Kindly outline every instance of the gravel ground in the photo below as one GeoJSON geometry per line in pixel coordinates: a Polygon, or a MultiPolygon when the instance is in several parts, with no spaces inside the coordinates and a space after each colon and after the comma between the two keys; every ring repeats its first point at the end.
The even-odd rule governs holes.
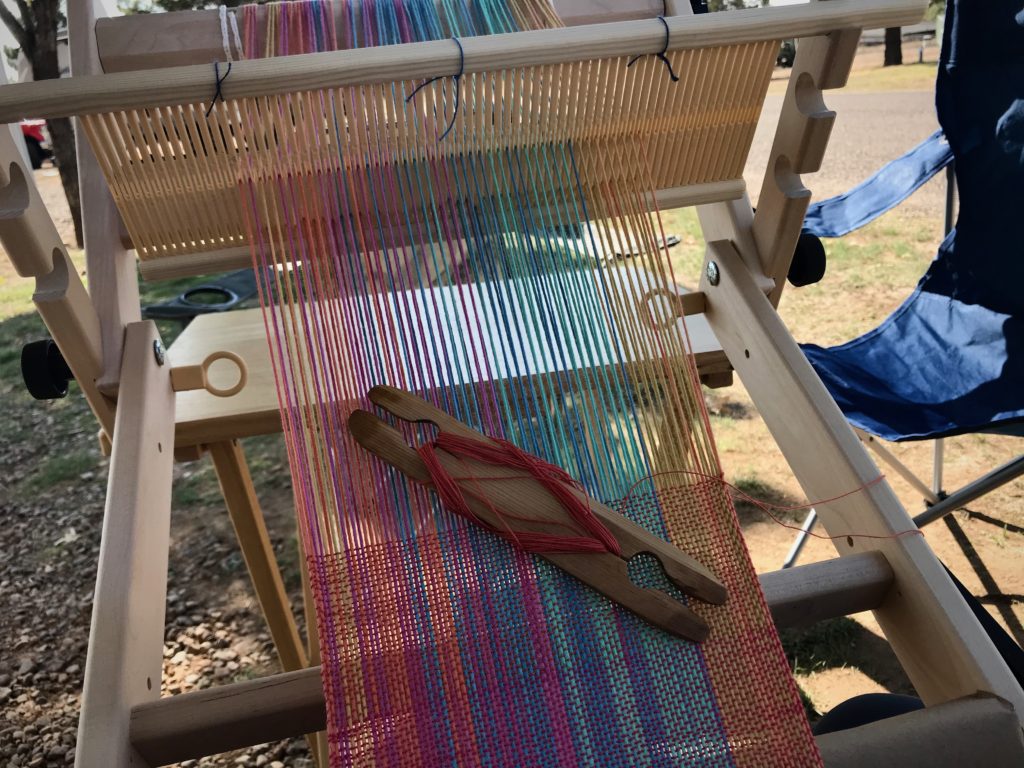
{"type": "MultiPolygon", "coordinates": [[[[24,393],[12,358],[0,358],[0,394],[7,417],[0,425],[0,662],[0,766],[71,766],[85,657],[106,477],[106,462],[96,450],[95,425],[79,395],[56,403],[34,403],[24,393]]],[[[249,586],[227,518],[216,500],[178,496],[175,504],[164,667],[164,693],[175,693],[275,671],[276,659],[249,586]]],[[[840,114],[822,171],[806,181],[819,199],[845,190],[934,131],[934,112],[930,93],[890,93],[882,94],[827,94],[827,103],[840,114]]],[[[257,479],[281,478],[263,502],[275,548],[294,558],[294,523],[291,513],[286,469],[282,466],[261,466],[257,479]]],[[[198,761],[201,766],[309,766],[305,742],[294,740],[198,761]]],[[[772,95],[748,163],[751,194],[755,199],[782,97],[772,95]]],[[[17,318],[0,323],[0,334],[8,352],[45,333],[39,323],[17,318]]],[[[941,180],[921,189],[903,209],[931,217],[941,210],[944,194],[941,180]]],[[[60,221],[68,224],[58,178],[51,170],[36,174],[45,200],[60,221]]],[[[178,466],[180,481],[209,468],[202,464],[178,466]]]]}
{"type": "MultiPolygon", "coordinates": [[[[814,201],[842,193],[859,183],[888,161],[901,155],[922,141],[938,128],[932,92],[857,93],[825,92],[825,104],[838,114],[820,171],[804,176],[804,183],[812,192],[814,201]]],[[[745,175],[750,195],[755,204],[770,151],[783,97],[779,94],[769,94],[748,159],[745,175]]],[[[928,217],[940,217],[945,205],[945,183],[943,174],[939,174],[900,206],[901,214],[928,217]]]]}

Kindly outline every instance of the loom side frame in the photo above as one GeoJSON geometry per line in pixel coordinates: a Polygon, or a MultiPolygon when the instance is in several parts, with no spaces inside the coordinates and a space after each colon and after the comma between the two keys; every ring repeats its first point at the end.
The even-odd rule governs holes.
{"type": "MultiPolygon", "coordinates": [[[[90,145],[86,139],[79,120],[74,118],[83,236],[93,306],[98,317],[101,343],[101,367],[96,387],[107,396],[116,397],[120,377],[125,329],[128,324],[142,320],[134,254],[125,247],[121,217],[90,145]]],[[[98,20],[107,15],[102,0],[82,0],[68,4],[69,42],[73,76],[86,75],[94,76],[102,73],[96,37],[92,32],[98,20]]]]}

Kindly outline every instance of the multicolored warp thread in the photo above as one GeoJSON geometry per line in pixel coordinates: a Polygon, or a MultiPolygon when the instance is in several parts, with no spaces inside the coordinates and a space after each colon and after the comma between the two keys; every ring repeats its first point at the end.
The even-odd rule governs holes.
{"type": "MultiPolygon", "coordinates": [[[[332,765],[640,766],[644,765],[817,766],[820,761],[729,499],[717,479],[721,475],[684,323],[651,322],[658,293],[675,289],[658,217],[647,212],[658,179],[648,154],[657,139],[619,128],[594,137],[522,134],[503,117],[510,97],[571,80],[569,71],[511,70],[463,82],[464,109],[449,140],[437,142],[443,97],[406,98],[419,84],[411,82],[319,93],[241,109],[251,146],[275,136],[276,150],[250,159],[241,188],[255,268],[273,277],[263,301],[320,635],[332,765]],[[414,391],[484,433],[503,438],[565,469],[592,494],[711,566],[730,592],[726,606],[692,605],[712,627],[710,637],[700,646],[672,638],[615,606],[558,570],[446,511],[424,489],[359,449],[344,424],[377,383],[414,391]],[[657,479],[669,470],[692,470],[709,479],[657,479]]],[[[448,16],[439,24],[433,4],[367,2],[338,42],[348,46],[447,36],[464,3],[441,2],[448,16]]],[[[273,10],[277,55],[302,16],[308,51],[334,39],[316,29],[325,5],[307,1],[273,10]]],[[[626,59],[603,63],[615,78],[662,78],[658,60],[626,69],[626,59]]],[[[655,565],[633,562],[634,579],[673,590],[655,565]]],[[[431,440],[423,428],[405,425],[410,444],[431,440]]],[[[684,74],[689,60],[675,54],[672,64],[684,74]]],[[[477,3],[477,12],[504,4],[477,3]]]]}
{"type": "MultiPolygon", "coordinates": [[[[232,97],[230,80],[212,105],[207,91],[191,103],[88,115],[81,118],[144,266],[171,262],[193,271],[245,250],[264,279],[261,298],[279,395],[302,540],[317,610],[332,766],[591,766],[698,765],[759,768],[819,766],[819,757],[724,486],[685,326],[668,297],[677,291],[654,202],[656,191],[740,181],[779,45],[766,41],[549,65],[529,64],[434,81],[424,78],[264,96],[232,97]],[[379,383],[415,392],[466,423],[563,469],[593,496],[674,543],[713,570],[730,593],[726,606],[691,603],[712,629],[700,646],[665,635],[554,568],[443,508],[430,493],[359,448],[346,429],[347,418],[379,383]]],[[[546,0],[307,1],[244,8],[242,44],[248,58],[531,29],[558,24],[546,0]]],[[[630,564],[635,580],[672,590],[659,568],[640,556],[630,564]]],[[[410,445],[432,441],[423,427],[405,425],[410,445]]]]}

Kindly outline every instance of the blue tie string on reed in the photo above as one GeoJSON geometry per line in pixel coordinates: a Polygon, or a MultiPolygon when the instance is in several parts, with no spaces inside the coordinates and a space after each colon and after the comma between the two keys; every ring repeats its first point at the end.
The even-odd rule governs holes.
{"type": "MultiPolygon", "coordinates": [[[[454,109],[449,123],[446,129],[438,138],[438,142],[443,141],[453,128],[458,114],[460,103],[460,84],[464,71],[464,50],[460,40],[456,37],[451,37],[452,40],[458,48],[459,54],[459,70],[456,74],[452,76],[454,87],[454,109]]],[[[415,95],[426,86],[438,81],[445,79],[444,76],[436,76],[425,81],[416,87],[406,98],[406,103],[410,102],[415,95]]]]}
{"type": "Polygon", "coordinates": [[[214,107],[218,100],[224,102],[225,98],[222,92],[222,87],[224,82],[230,74],[232,69],[232,63],[228,61],[228,67],[222,78],[219,73],[219,62],[215,61],[214,64],[216,85],[215,86],[215,92],[204,116],[209,117],[214,107]]]}
{"type": "MultiPolygon", "coordinates": [[[[672,82],[678,82],[680,78],[676,74],[669,59],[666,57],[670,41],[670,29],[664,16],[659,15],[657,18],[663,25],[665,29],[665,40],[663,48],[659,53],[653,55],[664,64],[668,70],[672,82]]],[[[627,64],[629,68],[637,61],[645,55],[652,55],[650,54],[641,54],[633,57],[627,64]]]]}

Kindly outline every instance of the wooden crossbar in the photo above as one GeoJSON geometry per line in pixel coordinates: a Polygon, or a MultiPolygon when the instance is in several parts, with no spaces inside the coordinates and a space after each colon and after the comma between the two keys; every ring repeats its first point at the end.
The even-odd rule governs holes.
{"type": "MultiPolygon", "coordinates": [[[[242,98],[398,81],[452,76],[460,72],[460,53],[453,41],[445,40],[237,62],[222,89],[225,98],[242,98]]],[[[211,66],[196,65],[163,69],[157,78],[147,71],[119,73],[12,85],[0,91],[0,122],[12,122],[29,117],[50,119],[138,108],[187,104],[214,93],[214,74],[211,66]]],[[[709,14],[668,18],[669,50],[687,50],[828,34],[836,29],[897,26],[919,20],[922,10],[920,0],[831,0],[826,3],[757,8],[738,14],[709,14]]],[[[468,74],[525,66],[540,66],[661,52],[665,45],[665,26],[653,19],[466,38],[463,42],[462,72],[468,74]]]]}
{"type": "MultiPolygon", "coordinates": [[[[206,63],[223,57],[223,41],[218,10],[197,10],[158,14],[133,14],[98,20],[95,29],[97,44],[104,71],[108,73],[206,63]]],[[[617,22],[655,17],[660,14],[673,15],[689,11],[688,0],[671,0],[666,8],[662,0],[553,0],[552,4],[563,25],[568,26],[617,22]]],[[[335,3],[332,7],[337,28],[348,22],[342,18],[344,6],[335,3]]],[[[262,16],[266,10],[261,8],[256,11],[262,16]]]]}
{"type": "MultiPolygon", "coordinates": [[[[311,668],[169,697],[134,707],[131,718],[131,740],[134,747],[152,765],[162,765],[270,741],[323,730],[326,718],[320,666],[311,668]]],[[[761,586],[778,627],[794,626],[873,609],[882,602],[894,579],[892,570],[881,553],[866,553],[761,575],[761,586]]]]}

